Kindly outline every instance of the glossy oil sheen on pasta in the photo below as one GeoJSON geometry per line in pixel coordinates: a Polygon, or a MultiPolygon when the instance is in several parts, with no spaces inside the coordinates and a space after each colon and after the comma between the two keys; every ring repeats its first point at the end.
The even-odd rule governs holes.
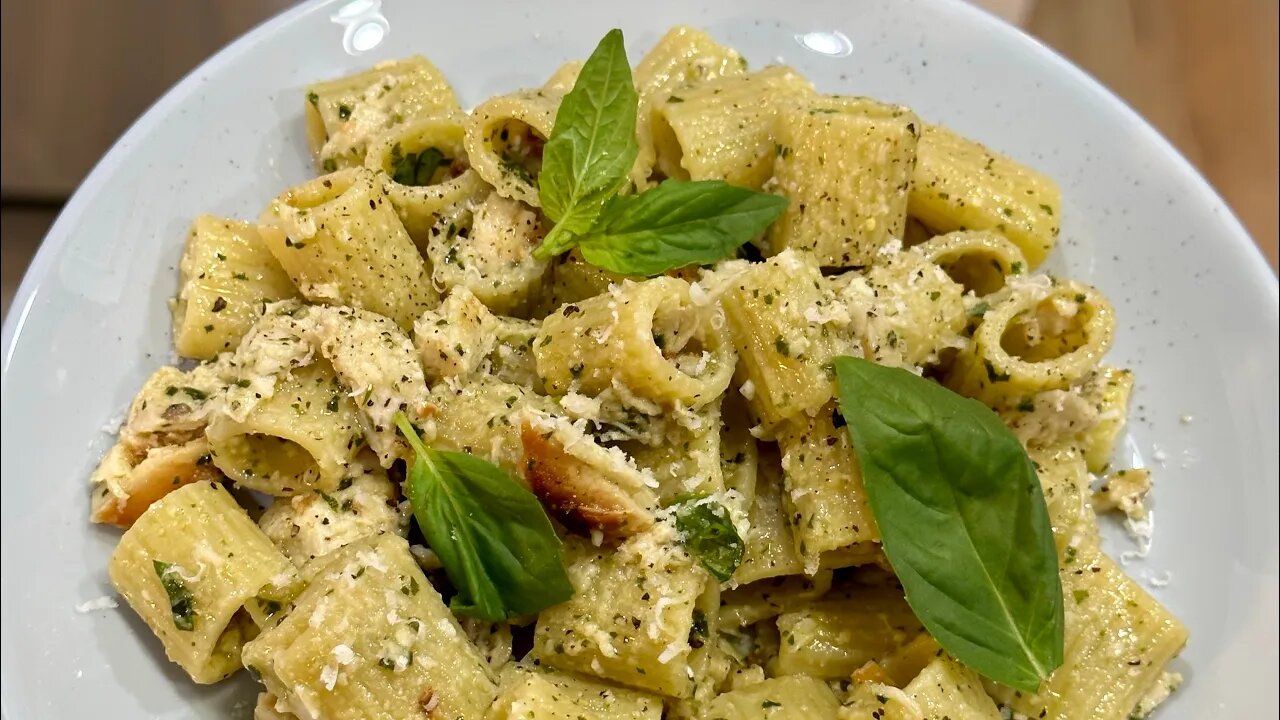
{"type": "Polygon", "coordinates": [[[786,66],[752,70],[736,52],[694,28],[673,28],[636,66],[638,156],[625,193],[668,178],[721,181],[786,197],[790,205],[742,258],[642,279],[604,272],[572,253],[547,263],[531,254],[551,225],[538,205],[541,152],[581,65],[568,63],[543,85],[492,98],[465,114],[445,78],[424,58],[410,58],[311,86],[299,100],[319,176],[282,191],[256,220],[202,216],[191,221],[173,311],[176,350],[198,364],[160,368],[140,391],[115,444],[92,476],[92,519],[125,529],[108,569],[113,584],[156,636],[154,644],[198,683],[215,683],[244,668],[263,684],[255,718],[565,720],[580,718],[746,720],[1145,718],[1181,681],[1165,667],[1187,641],[1187,629],[1100,549],[1096,512],[1118,510],[1142,524],[1149,474],[1108,465],[1125,420],[1133,375],[1102,363],[1115,331],[1112,307],[1095,287],[1034,272],[1057,241],[1062,203],[1053,180],[889,102],[824,94],[786,66]],[[883,553],[858,464],[835,403],[830,361],[845,354],[911,370],[988,405],[1006,421],[1034,458],[1052,518],[1065,604],[1065,662],[1032,694],[984,680],[940,649],[908,606],[883,553]],[[452,614],[438,557],[410,533],[401,462],[412,457],[392,421],[398,410],[423,429],[428,446],[482,456],[532,488],[557,522],[574,596],[536,615],[489,624],[452,614]],[[743,559],[730,581],[720,584],[683,548],[668,503],[691,494],[720,500],[744,542],[743,559]]]}

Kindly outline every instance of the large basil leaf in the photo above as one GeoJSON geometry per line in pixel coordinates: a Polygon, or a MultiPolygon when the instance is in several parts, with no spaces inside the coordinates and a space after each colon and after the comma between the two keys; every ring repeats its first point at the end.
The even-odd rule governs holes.
{"type": "Polygon", "coordinates": [[[541,257],[550,257],[571,247],[573,235],[585,232],[593,225],[604,203],[621,188],[639,152],[635,134],[638,96],[634,88],[621,30],[613,29],[604,37],[583,66],[574,86],[560,104],[551,136],[545,145],[539,183],[539,197],[544,213],[557,224],[536,252],[541,257]]]}
{"type": "Polygon", "coordinates": [[[908,603],[931,634],[957,659],[993,680],[1029,692],[1063,662],[1063,599],[1049,517],[1034,467],[1019,442],[990,409],[909,372],[845,356],[834,360],[841,409],[858,457],[870,505],[883,538],[884,551],[904,587],[908,603]]]}
{"type": "Polygon", "coordinates": [[[595,229],[579,238],[578,243],[585,259],[594,265],[617,273],[652,276],[683,266],[710,263],[731,255],[742,245],[759,234],[786,209],[788,200],[780,196],[756,192],[719,181],[686,181],[666,180],[656,188],[637,195],[618,197],[608,203],[595,229]]]}
{"type": "Polygon", "coordinates": [[[467,454],[427,448],[403,413],[396,414],[397,425],[417,454],[405,480],[406,491],[416,520],[431,548],[437,553],[451,582],[459,590],[450,607],[458,613],[492,621],[533,613],[567,600],[573,592],[564,564],[560,542],[538,499],[501,469],[484,460],[467,454]]]}

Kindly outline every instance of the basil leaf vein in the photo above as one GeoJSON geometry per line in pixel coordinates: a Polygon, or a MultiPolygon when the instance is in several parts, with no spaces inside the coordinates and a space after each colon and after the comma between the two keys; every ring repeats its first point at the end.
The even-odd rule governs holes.
{"type": "Polygon", "coordinates": [[[561,101],[551,135],[543,149],[542,169],[539,178],[539,197],[544,213],[557,224],[534,254],[546,259],[572,246],[572,235],[587,231],[594,223],[604,203],[622,187],[639,151],[635,133],[638,98],[625,51],[621,29],[608,32],[585,63],[573,87],[561,101]]]}
{"type": "Polygon", "coordinates": [[[593,265],[615,272],[636,275],[657,275],[674,268],[714,262],[733,253],[742,245],[765,230],[787,207],[787,198],[733,186],[721,181],[688,181],[666,180],[654,189],[637,195],[619,197],[607,204],[596,229],[578,239],[578,244],[585,259],[593,265]]]}
{"type": "Polygon", "coordinates": [[[437,553],[451,582],[459,591],[450,603],[453,611],[492,622],[535,612],[567,600],[574,590],[566,572],[560,542],[538,499],[498,467],[473,455],[427,448],[402,412],[397,414],[396,424],[416,454],[406,479],[406,491],[416,520],[431,548],[437,553]]]}
{"type": "Polygon", "coordinates": [[[910,606],[938,643],[960,661],[993,680],[1026,691],[1033,691],[1063,660],[1063,598],[1049,516],[1035,469],[1018,440],[989,408],[909,372],[843,356],[834,360],[841,410],[858,457],[868,498],[882,537],[884,551],[902,583],[910,606]]]}
{"type": "Polygon", "coordinates": [[[675,505],[674,512],[676,528],[683,546],[714,577],[720,582],[728,582],[741,562],[745,551],[745,545],[732,521],[728,510],[720,503],[703,499],[693,499],[675,505]]]}

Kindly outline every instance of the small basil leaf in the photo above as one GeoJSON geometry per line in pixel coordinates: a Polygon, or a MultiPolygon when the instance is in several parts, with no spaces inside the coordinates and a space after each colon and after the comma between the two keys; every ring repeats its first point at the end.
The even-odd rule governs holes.
{"type": "Polygon", "coordinates": [[[989,408],[906,371],[847,356],[834,360],[841,410],[857,453],[869,502],[882,537],[884,551],[905,589],[907,601],[929,632],[957,659],[991,679],[1025,691],[1036,691],[1041,681],[1061,664],[1063,655],[1063,598],[1049,516],[1035,469],[1018,440],[989,408]]]}
{"type": "Polygon", "coordinates": [[[418,524],[458,592],[451,604],[453,611],[493,622],[519,615],[532,614],[568,599],[574,591],[564,565],[560,542],[538,499],[496,465],[467,454],[426,448],[403,413],[396,414],[397,425],[417,454],[406,478],[406,492],[418,524]]]}
{"type": "Polygon", "coordinates": [[[744,543],[732,522],[728,510],[720,503],[703,499],[683,502],[675,506],[676,529],[686,550],[703,565],[706,570],[720,582],[728,582],[743,559],[744,543]]]}
{"type": "Polygon", "coordinates": [[[183,631],[192,631],[194,627],[194,599],[184,580],[175,565],[157,560],[153,560],[153,567],[169,599],[172,617],[176,628],[183,631]]]}
{"type": "Polygon", "coordinates": [[[605,269],[624,274],[654,276],[674,268],[713,262],[732,255],[739,247],[759,234],[785,210],[788,201],[780,196],[756,192],[719,181],[686,181],[666,180],[657,187],[637,195],[619,197],[608,203],[595,229],[579,238],[579,246],[587,262],[605,269]]]}
{"type": "MultiPolygon", "coordinates": [[[[638,154],[635,132],[638,96],[634,88],[621,31],[615,28],[605,36],[584,64],[572,90],[565,95],[559,107],[552,133],[544,147],[539,182],[539,197],[544,213],[555,222],[560,233],[583,233],[592,226],[603,204],[621,188],[638,154]]],[[[564,244],[558,241],[538,249],[539,257],[551,257],[550,249],[564,244]]]]}

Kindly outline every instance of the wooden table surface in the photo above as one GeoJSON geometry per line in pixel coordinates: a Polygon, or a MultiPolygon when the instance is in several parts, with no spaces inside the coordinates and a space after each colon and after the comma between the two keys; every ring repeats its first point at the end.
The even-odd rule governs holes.
{"type": "MultiPolygon", "coordinates": [[[[21,271],[59,207],[105,150],[149,104],[185,73],[237,35],[290,4],[282,0],[58,0],[54,2],[6,2],[0,6],[0,75],[0,197],[2,201],[3,299],[5,309],[21,271]]],[[[1275,267],[1277,262],[1277,2],[1273,0],[975,0],[978,4],[1020,26],[1095,76],[1151,121],[1209,179],[1236,212],[1275,267]]]]}

